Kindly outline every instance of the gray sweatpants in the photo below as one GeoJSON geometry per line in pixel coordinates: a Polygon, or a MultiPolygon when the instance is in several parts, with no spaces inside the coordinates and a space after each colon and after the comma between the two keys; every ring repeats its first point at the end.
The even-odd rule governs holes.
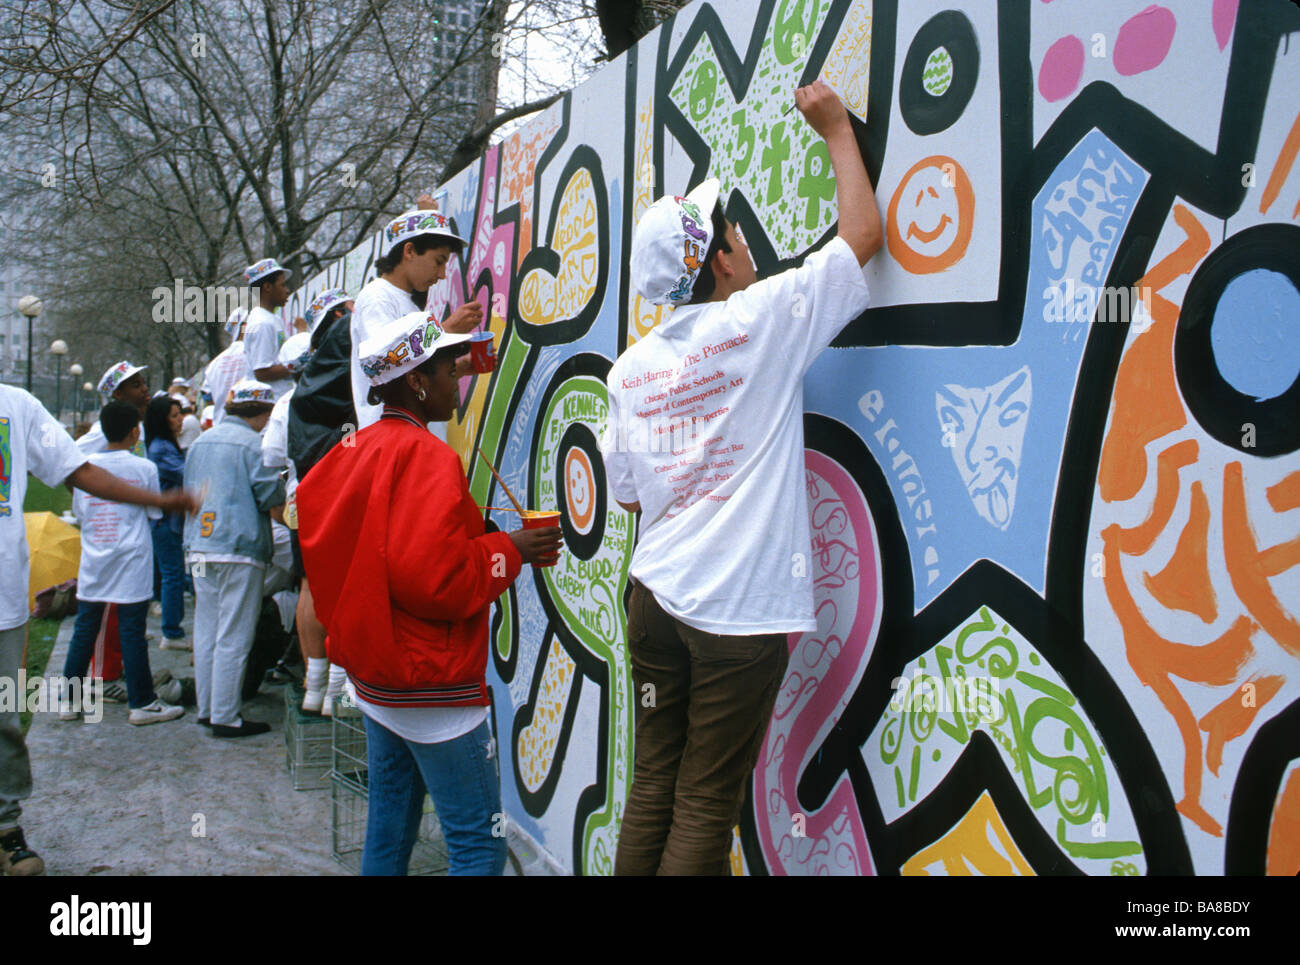
{"type": "MultiPolygon", "coordinates": [[[[32,787],[30,763],[24,736],[21,730],[19,712],[17,704],[12,710],[0,709],[0,831],[16,826],[21,812],[20,801],[29,797],[32,787]]],[[[10,682],[16,696],[26,696],[18,694],[18,677],[26,639],[26,623],[17,627],[0,631],[0,679],[10,682]]]]}
{"type": "Polygon", "coordinates": [[[209,718],[213,725],[237,726],[241,723],[240,710],[242,685],[260,611],[265,570],[252,564],[207,562],[202,568],[194,568],[195,603],[194,626],[194,661],[199,718],[209,718]]]}

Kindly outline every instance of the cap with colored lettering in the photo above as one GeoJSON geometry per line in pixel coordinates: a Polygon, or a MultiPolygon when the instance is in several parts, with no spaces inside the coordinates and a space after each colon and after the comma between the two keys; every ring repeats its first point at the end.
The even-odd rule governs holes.
{"type": "Polygon", "coordinates": [[[690,301],[694,285],[704,265],[713,238],[712,215],[719,196],[719,180],[710,178],[683,197],[666,196],[656,200],[640,219],[633,234],[630,263],[632,288],[642,297],[655,305],[679,305],[690,301]]]}
{"type": "Polygon", "coordinates": [[[396,379],[427,361],[434,352],[469,341],[474,333],[450,333],[445,331],[432,312],[412,312],[386,324],[361,343],[359,354],[361,368],[372,386],[383,385],[396,379]]]}
{"type": "Polygon", "coordinates": [[[437,211],[416,209],[405,213],[385,226],[382,241],[383,254],[386,258],[396,247],[422,235],[429,235],[445,239],[459,249],[464,247],[467,242],[453,231],[449,218],[437,211]]]}
{"type": "Polygon", "coordinates": [[[104,374],[99,384],[98,389],[103,396],[110,397],[126,381],[136,374],[145,370],[148,366],[135,366],[129,361],[123,360],[108,369],[104,374]]]}
{"type": "Polygon", "coordinates": [[[238,382],[230,389],[225,405],[228,410],[232,405],[255,404],[263,404],[269,407],[274,406],[276,399],[273,389],[265,383],[252,379],[245,379],[238,382]]]}
{"type": "Polygon", "coordinates": [[[243,273],[246,284],[252,285],[266,277],[282,271],[287,277],[291,274],[290,270],[282,266],[273,258],[264,258],[245,268],[243,273]]]}

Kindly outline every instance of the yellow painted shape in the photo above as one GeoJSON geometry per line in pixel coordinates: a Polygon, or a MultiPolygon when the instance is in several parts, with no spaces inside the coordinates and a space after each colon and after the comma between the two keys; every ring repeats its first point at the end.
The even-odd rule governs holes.
{"type": "Polygon", "coordinates": [[[553,638],[546,657],[545,668],[534,707],[532,720],[520,732],[517,749],[520,773],[528,790],[535,794],[544,782],[553,764],[564,714],[576,668],[575,663],[553,638]]]}
{"type": "Polygon", "coordinates": [[[519,314],[524,321],[538,326],[575,318],[595,295],[600,253],[596,194],[591,174],[586,168],[578,168],[570,178],[563,191],[551,240],[552,247],[561,258],[558,277],[540,269],[532,269],[520,282],[519,314]]]}
{"type": "Polygon", "coordinates": [[[938,840],[909,859],[902,867],[902,875],[928,876],[933,874],[1003,876],[1029,876],[1035,874],[1020,852],[1001,818],[988,792],[984,792],[963,818],[938,840]]]}

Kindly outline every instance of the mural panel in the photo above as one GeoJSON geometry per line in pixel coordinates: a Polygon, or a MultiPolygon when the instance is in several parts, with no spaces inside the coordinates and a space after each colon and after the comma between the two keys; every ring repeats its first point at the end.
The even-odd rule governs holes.
{"type": "MultiPolygon", "coordinates": [[[[568,546],[557,567],[527,574],[494,606],[489,677],[508,816],[571,872],[610,873],[633,764],[636,701],[626,648],[627,571],[638,521],[608,497],[597,438],[606,414],[605,375],[616,356],[668,316],[631,292],[625,255],[636,219],[657,196],[718,176],[727,213],[747,237],[760,276],[795,265],[835,234],[835,184],[824,145],[792,107],[792,89],[821,75],[847,103],[884,218],[887,245],[865,269],[873,303],[810,368],[805,388],[808,487],[818,630],[790,637],[790,661],[737,832],[733,871],[778,874],[1296,874],[1300,856],[1300,240],[1300,61],[1287,49],[1300,13],[1284,0],[1094,4],[891,0],[699,0],[447,183],[447,211],[471,243],[430,299],[442,311],[478,299],[498,343],[498,370],[462,382],[462,405],[448,433],[482,506],[504,502],[476,449],[539,508],[562,509],[568,546]]],[[[374,274],[372,241],[303,286],[303,299],[334,283],[356,290],[374,274]]],[[[512,528],[510,514],[487,509],[492,525],[512,528]]]]}

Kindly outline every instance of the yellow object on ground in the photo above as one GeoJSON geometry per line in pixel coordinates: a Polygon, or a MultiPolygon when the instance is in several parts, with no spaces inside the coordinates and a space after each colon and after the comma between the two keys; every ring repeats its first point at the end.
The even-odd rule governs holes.
{"type": "Polygon", "coordinates": [[[33,606],[36,594],[45,588],[78,577],[81,545],[79,530],[50,512],[25,512],[26,533],[30,556],[29,609],[33,606]]]}

